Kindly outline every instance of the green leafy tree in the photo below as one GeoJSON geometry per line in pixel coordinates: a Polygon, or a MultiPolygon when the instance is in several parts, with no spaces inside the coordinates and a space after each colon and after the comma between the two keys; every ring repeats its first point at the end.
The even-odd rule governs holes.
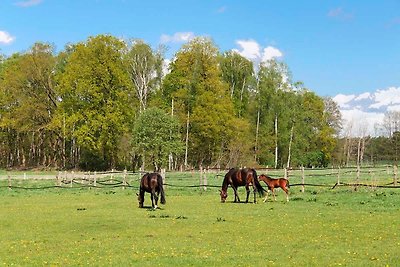
{"type": "Polygon", "coordinates": [[[326,166],[330,161],[336,144],[334,136],[335,132],[334,128],[329,125],[329,120],[326,119],[328,115],[325,111],[324,99],[312,92],[304,89],[300,94],[301,98],[301,107],[302,107],[300,115],[299,126],[303,129],[297,141],[297,145],[299,148],[299,156],[300,164],[307,166],[321,167],[326,166]]]}
{"type": "Polygon", "coordinates": [[[55,113],[57,106],[58,99],[54,90],[55,86],[54,74],[55,76],[56,59],[51,45],[43,43],[35,43],[25,54],[15,54],[4,61],[1,73],[0,92],[0,107],[2,115],[0,117],[0,128],[5,131],[8,139],[8,165],[24,166],[29,165],[57,165],[59,154],[57,153],[59,144],[58,133],[51,129],[50,123],[55,113]]]}
{"type": "Polygon", "coordinates": [[[184,146],[180,138],[179,123],[177,119],[166,113],[162,110],[154,107],[147,109],[141,113],[135,123],[133,131],[133,144],[136,153],[142,156],[145,165],[146,161],[150,161],[155,171],[160,171],[161,168],[167,165],[170,155],[178,156],[183,152],[184,146]]]}
{"type": "Polygon", "coordinates": [[[122,57],[123,52],[126,47],[125,43],[114,37],[106,35],[101,35],[88,38],[87,42],[75,44],[67,59],[67,63],[59,78],[59,88],[61,102],[57,120],[59,127],[65,131],[71,143],[76,145],[82,152],[80,165],[84,168],[91,169],[99,169],[114,168],[118,161],[119,143],[124,133],[128,132],[134,114],[128,96],[132,90],[122,57]]]}
{"type": "Polygon", "coordinates": [[[223,54],[221,58],[221,63],[220,63],[222,75],[223,80],[229,85],[229,93],[232,100],[235,108],[235,112],[238,117],[246,117],[248,110],[249,105],[250,91],[254,83],[254,72],[253,63],[236,52],[234,51],[228,51],[223,54]]]}
{"type": "Polygon", "coordinates": [[[145,110],[148,104],[148,100],[151,95],[156,93],[157,89],[159,89],[161,83],[162,71],[163,57],[160,49],[159,51],[153,51],[149,45],[140,40],[133,40],[127,49],[128,49],[125,55],[125,62],[128,74],[135,90],[137,98],[139,102],[140,111],[145,110]]]}
{"type": "Polygon", "coordinates": [[[256,156],[260,159],[263,164],[273,165],[275,168],[283,163],[279,161],[281,152],[281,143],[284,137],[288,135],[288,112],[291,108],[285,102],[287,95],[291,90],[289,81],[290,75],[286,65],[271,59],[270,61],[261,63],[257,75],[256,100],[256,104],[257,108],[255,117],[256,133],[256,156]],[[273,148],[273,161],[271,163],[271,151],[273,148]],[[264,139],[268,143],[263,143],[264,139]]]}
{"type": "Polygon", "coordinates": [[[221,80],[221,72],[218,60],[218,49],[210,39],[198,37],[186,44],[179,50],[170,66],[170,72],[165,79],[163,89],[163,94],[168,98],[174,101],[174,112],[178,117],[182,125],[186,126],[183,133],[186,146],[185,166],[188,161],[188,154],[192,155],[189,161],[193,164],[210,164],[217,161],[225,151],[232,135],[232,130],[231,123],[234,116],[234,111],[232,101],[229,96],[227,84],[221,80]]]}

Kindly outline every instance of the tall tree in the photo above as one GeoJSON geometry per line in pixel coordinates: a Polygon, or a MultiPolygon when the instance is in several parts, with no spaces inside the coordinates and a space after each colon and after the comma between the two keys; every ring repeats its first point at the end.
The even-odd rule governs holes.
{"type": "Polygon", "coordinates": [[[168,97],[174,99],[175,112],[180,120],[182,125],[186,125],[184,139],[187,144],[186,148],[192,152],[189,160],[193,164],[209,164],[216,161],[225,150],[232,134],[230,123],[234,117],[234,113],[232,101],[229,96],[227,84],[221,80],[221,71],[219,66],[218,57],[219,51],[211,40],[207,38],[200,37],[194,39],[182,47],[175,56],[175,60],[171,63],[170,72],[166,77],[164,82],[163,93],[168,97]]]}
{"type": "Polygon", "coordinates": [[[119,142],[124,133],[128,131],[129,124],[133,119],[133,110],[130,105],[128,95],[132,91],[129,79],[122,58],[123,52],[126,47],[125,43],[114,37],[106,35],[91,37],[84,43],[79,43],[75,45],[67,60],[68,62],[59,78],[59,88],[61,103],[58,115],[59,128],[65,127],[67,134],[71,140],[76,140],[78,145],[82,148],[82,167],[91,169],[96,168],[104,169],[115,167],[118,160],[118,150],[119,142]],[[64,121],[64,126],[60,125],[64,121]]]}
{"type": "Polygon", "coordinates": [[[133,40],[129,46],[125,58],[127,69],[127,71],[135,89],[137,99],[139,100],[140,107],[140,111],[145,110],[148,104],[148,99],[151,93],[153,93],[160,87],[162,74],[162,70],[163,58],[161,50],[157,51],[153,51],[149,45],[140,40],[133,40]]]}
{"type": "MultiPolygon", "coordinates": [[[[266,135],[273,140],[274,155],[273,164],[275,168],[279,165],[278,158],[279,160],[279,143],[281,138],[279,129],[283,127],[279,126],[281,119],[286,120],[285,114],[284,114],[288,107],[284,105],[285,97],[286,93],[290,91],[291,89],[289,81],[290,74],[285,64],[271,59],[270,61],[261,63],[257,74],[257,86],[256,90],[257,106],[258,108],[256,118],[256,128],[260,132],[256,132],[256,136],[266,135]],[[269,136],[272,131],[273,136],[269,136]],[[262,135],[260,133],[262,128],[262,135]]],[[[257,148],[262,147],[269,150],[271,143],[264,145],[258,142],[255,144],[257,154],[263,153],[257,148]]],[[[265,136],[257,139],[261,140],[265,140],[265,136]]],[[[266,157],[264,160],[268,160],[266,157]]]]}
{"type": "Polygon", "coordinates": [[[183,150],[183,144],[180,137],[179,126],[178,120],[160,109],[156,108],[150,108],[140,114],[135,124],[133,132],[133,145],[138,154],[140,154],[144,160],[144,163],[149,160],[156,171],[160,171],[161,168],[166,166],[170,155],[179,155],[183,150]]]}
{"type": "Polygon", "coordinates": [[[221,64],[222,77],[225,82],[229,85],[229,92],[234,104],[235,112],[238,117],[244,117],[248,111],[250,92],[254,83],[254,72],[253,63],[236,52],[231,50],[224,53],[221,58],[221,64]]]}
{"type": "Polygon", "coordinates": [[[326,123],[335,131],[335,135],[338,136],[342,128],[342,115],[339,108],[338,104],[330,97],[325,97],[323,98],[324,102],[324,111],[326,123]]]}
{"type": "Polygon", "coordinates": [[[9,143],[11,150],[9,150],[9,164],[26,166],[26,164],[47,165],[56,165],[58,156],[56,147],[59,145],[59,140],[56,132],[51,129],[50,124],[56,110],[58,101],[57,96],[54,90],[55,84],[54,78],[56,63],[56,58],[53,54],[53,46],[43,43],[35,43],[26,53],[13,55],[4,62],[0,87],[1,95],[3,95],[1,103],[4,112],[1,118],[0,127],[7,132],[13,144],[9,143]],[[26,162],[28,157],[32,162],[26,162]]]}

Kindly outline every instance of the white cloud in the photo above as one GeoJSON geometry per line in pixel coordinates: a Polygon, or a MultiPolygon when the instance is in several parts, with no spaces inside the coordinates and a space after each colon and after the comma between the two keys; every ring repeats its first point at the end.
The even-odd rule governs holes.
{"type": "Polygon", "coordinates": [[[283,56],[283,53],[278,49],[274,47],[270,46],[267,47],[263,49],[261,47],[256,41],[250,39],[248,40],[237,40],[236,43],[240,48],[238,49],[234,49],[232,50],[237,52],[244,57],[250,60],[255,61],[260,61],[265,62],[274,58],[278,58],[283,56]]]}
{"type": "Polygon", "coordinates": [[[400,87],[396,88],[395,87],[391,87],[385,90],[376,90],[378,91],[374,94],[374,98],[376,102],[375,104],[370,105],[370,108],[374,108],[378,109],[384,106],[387,106],[395,104],[400,104],[400,87]]]}
{"type": "Polygon", "coordinates": [[[272,47],[273,46],[269,46],[265,48],[264,48],[263,52],[263,56],[262,61],[265,62],[274,58],[279,58],[283,56],[282,52],[276,48],[272,47]]]}
{"type": "Polygon", "coordinates": [[[162,34],[160,38],[160,42],[163,43],[182,43],[187,42],[194,38],[195,36],[193,32],[177,32],[172,35],[162,34]]]}
{"type": "Polygon", "coordinates": [[[162,71],[164,77],[166,75],[170,72],[169,67],[169,66],[172,61],[169,59],[164,59],[163,62],[162,67],[162,71]]]}
{"type": "Polygon", "coordinates": [[[14,4],[21,7],[29,7],[40,4],[40,3],[44,1],[42,0],[27,0],[25,1],[21,1],[14,4]]]}
{"type": "Polygon", "coordinates": [[[400,111],[400,87],[388,87],[390,88],[377,90],[374,92],[366,92],[359,95],[349,95],[339,94],[332,99],[337,102],[343,118],[345,120],[343,132],[347,134],[351,128],[350,134],[354,136],[367,135],[379,135],[380,133],[375,130],[376,126],[383,123],[384,114],[389,111],[400,111]]]}
{"type": "Polygon", "coordinates": [[[8,32],[4,31],[0,31],[0,44],[8,44],[12,43],[15,39],[15,37],[10,35],[8,32]]]}
{"type": "Polygon", "coordinates": [[[260,58],[260,46],[256,41],[252,40],[240,40],[236,41],[237,45],[240,46],[240,50],[236,49],[232,49],[237,52],[244,57],[251,60],[256,60],[254,59],[260,58]]]}
{"type": "Polygon", "coordinates": [[[391,105],[393,106],[388,106],[387,110],[390,111],[396,111],[400,112],[400,105],[391,105]]]}
{"type": "Polygon", "coordinates": [[[355,100],[357,101],[370,98],[371,94],[368,92],[361,94],[356,97],[355,100]]]}
{"type": "Polygon", "coordinates": [[[344,121],[344,131],[349,131],[350,136],[363,136],[372,135],[374,136],[378,134],[375,130],[375,126],[383,122],[384,114],[376,112],[366,112],[356,108],[352,109],[346,110],[341,110],[342,117],[344,121]]]}
{"type": "Polygon", "coordinates": [[[333,96],[333,100],[340,106],[338,107],[345,108],[350,106],[347,104],[355,98],[355,95],[349,95],[339,94],[334,97],[333,96]]]}

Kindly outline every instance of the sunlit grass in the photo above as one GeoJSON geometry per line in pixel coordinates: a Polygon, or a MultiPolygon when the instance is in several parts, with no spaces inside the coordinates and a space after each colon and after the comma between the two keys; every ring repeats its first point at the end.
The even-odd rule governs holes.
{"type": "MultiPolygon", "coordinates": [[[[283,191],[278,191],[277,202],[262,203],[260,198],[257,204],[233,203],[233,192],[229,189],[228,203],[220,203],[218,188],[212,188],[200,193],[198,188],[179,188],[167,187],[167,204],[156,211],[147,208],[139,209],[136,197],[136,189],[56,189],[42,190],[0,189],[0,266],[23,265],[27,266],[38,265],[74,266],[78,265],[113,266],[191,265],[244,266],[339,266],[397,266],[400,262],[400,240],[398,229],[400,214],[400,192],[395,189],[381,189],[361,188],[355,192],[352,188],[342,187],[334,189],[306,187],[306,193],[300,193],[300,187],[291,187],[290,203],[286,203],[283,191]]],[[[145,207],[150,205],[149,197],[146,193],[145,207]]],[[[245,193],[241,187],[240,193],[243,197],[245,193]]],[[[172,179],[171,183],[179,183],[172,179]]]]}

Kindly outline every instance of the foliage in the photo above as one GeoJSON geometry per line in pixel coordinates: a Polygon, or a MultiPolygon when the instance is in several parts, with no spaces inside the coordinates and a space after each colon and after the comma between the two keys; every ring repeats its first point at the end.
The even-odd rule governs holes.
{"type": "Polygon", "coordinates": [[[149,96],[155,93],[160,86],[162,73],[162,64],[163,60],[161,52],[153,51],[149,45],[140,40],[133,40],[131,45],[129,47],[124,59],[127,71],[135,89],[136,95],[140,105],[140,111],[146,110],[149,96]]]}
{"type": "MultiPolygon", "coordinates": [[[[76,140],[77,144],[97,161],[103,162],[101,167],[114,168],[118,159],[118,144],[124,132],[128,131],[128,127],[132,119],[133,111],[130,107],[128,95],[131,91],[131,86],[120,55],[125,47],[124,43],[114,37],[101,35],[96,37],[92,37],[85,43],[80,43],[76,45],[67,60],[67,64],[64,71],[60,74],[58,89],[61,101],[58,116],[58,125],[61,130],[64,126],[69,139],[76,140]]],[[[85,157],[82,167],[92,157],[85,157]]]]}
{"type": "Polygon", "coordinates": [[[248,111],[248,107],[250,103],[250,98],[252,86],[254,85],[254,72],[253,63],[236,52],[234,51],[225,52],[221,58],[220,66],[222,74],[222,78],[229,86],[229,92],[234,104],[235,112],[238,117],[246,117],[248,111]]]}
{"type": "Polygon", "coordinates": [[[2,64],[0,76],[0,129],[3,134],[3,141],[8,140],[4,145],[5,158],[7,158],[7,166],[20,166],[40,164],[47,164],[52,165],[56,164],[58,155],[54,152],[59,144],[56,132],[51,129],[51,122],[57,108],[57,96],[54,89],[55,85],[54,78],[56,63],[56,59],[53,55],[53,48],[50,44],[37,43],[32,46],[30,50],[23,54],[15,54],[5,60],[2,64]],[[30,158],[27,157],[26,151],[30,151],[30,158]],[[15,153],[20,156],[14,157],[15,153]]]}
{"type": "Polygon", "coordinates": [[[141,113],[135,123],[133,131],[133,146],[136,151],[144,160],[148,159],[151,163],[155,171],[159,171],[162,167],[166,167],[170,155],[179,156],[183,150],[183,145],[180,139],[179,124],[177,120],[158,108],[149,108],[141,113]]]}
{"type": "Polygon", "coordinates": [[[232,102],[227,93],[227,86],[220,78],[221,74],[218,62],[218,51],[212,41],[206,38],[196,38],[183,46],[176,56],[175,60],[171,65],[171,72],[167,75],[164,85],[164,93],[170,95],[172,99],[176,99],[176,113],[183,125],[187,122],[188,113],[190,117],[190,153],[193,157],[189,160],[194,164],[210,164],[219,158],[229,142],[231,137],[230,122],[233,118],[234,114],[232,102]]]}
{"type": "MultiPolygon", "coordinates": [[[[44,43],[35,43],[29,51],[0,58],[0,166],[18,168],[46,167],[63,169],[78,168],[97,170],[111,169],[120,166],[131,169],[143,158],[157,169],[165,165],[168,154],[169,168],[176,168],[180,166],[216,166],[265,165],[277,167],[288,166],[325,166],[337,159],[341,153],[336,140],[341,120],[337,105],[329,98],[323,99],[303,86],[301,82],[292,82],[288,66],[283,62],[272,60],[254,67],[252,62],[233,51],[221,52],[210,38],[202,37],[195,38],[181,47],[168,67],[168,73],[163,77],[164,59],[162,49],[154,50],[143,41],[135,39],[124,41],[110,35],[97,35],[79,43],[69,44],[57,54],[51,45],[44,43]],[[144,150],[151,140],[147,139],[145,143],[132,141],[140,135],[153,136],[149,132],[140,133],[138,122],[141,113],[154,107],[171,112],[178,122],[174,135],[179,133],[180,143],[185,143],[184,154],[181,145],[175,152],[166,147],[157,155],[144,150]]],[[[398,143],[391,136],[391,146],[398,143]]]]}

